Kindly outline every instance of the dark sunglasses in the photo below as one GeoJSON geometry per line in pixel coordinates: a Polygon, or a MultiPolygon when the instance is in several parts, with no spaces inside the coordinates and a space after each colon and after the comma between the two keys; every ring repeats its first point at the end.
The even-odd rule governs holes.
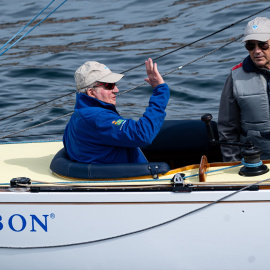
{"type": "Polygon", "coordinates": [[[99,83],[95,85],[95,87],[104,86],[105,89],[109,90],[113,90],[115,88],[116,84],[117,83],[107,83],[99,82],[99,83]]]}
{"type": "Polygon", "coordinates": [[[269,48],[269,44],[266,42],[257,42],[259,43],[253,42],[246,42],[245,47],[248,51],[251,51],[255,49],[256,45],[257,44],[259,48],[263,50],[267,50],[269,48]]]}

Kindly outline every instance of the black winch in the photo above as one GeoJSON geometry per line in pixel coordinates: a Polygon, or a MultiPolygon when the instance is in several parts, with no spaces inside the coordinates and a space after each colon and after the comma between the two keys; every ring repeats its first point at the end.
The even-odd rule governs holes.
{"type": "Polygon", "coordinates": [[[204,114],[201,118],[202,121],[205,122],[208,134],[210,144],[228,145],[232,145],[241,147],[241,155],[243,156],[242,163],[244,166],[240,169],[239,174],[243,176],[256,176],[264,174],[268,172],[269,170],[267,166],[263,164],[263,163],[260,159],[261,153],[262,155],[262,150],[258,147],[253,145],[252,141],[247,141],[244,143],[239,142],[221,141],[217,141],[215,140],[213,131],[211,125],[212,115],[210,114],[204,114]]]}
{"type": "Polygon", "coordinates": [[[240,169],[239,174],[245,176],[256,176],[261,175],[268,172],[269,171],[268,167],[264,164],[262,162],[260,159],[260,156],[262,153],[261,149],[255,146],[249,141],[252,145],[253,146],[248,146],[242,149],[241,150],[241,155],[243,156],[242,163],[244,166],[240,169]]]}

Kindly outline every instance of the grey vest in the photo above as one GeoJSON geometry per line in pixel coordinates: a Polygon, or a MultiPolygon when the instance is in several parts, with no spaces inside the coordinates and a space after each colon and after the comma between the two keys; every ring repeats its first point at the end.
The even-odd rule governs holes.
{"type": "Polygon", "coordinates": [[[244,72],[242,68],[238,68],[232,71],[233,85],[233,90],[234,96],[237,101],[240,108],[241,127],[244,131],[251,130],[255,130],[259,131],[266,132],[270,131],[270,121],[269,104],[269,100],[267,92],[267,82],[265,78],[262,74],[258,74],[253,72],[248,73],[244,72]]]}
{"type": "Polygon", "coordinates": [[[247,132],[247,137],[241,135],[240,138],[241,141],[245,141],[247,139],[251,140],[255,145],[260,147],[263,152],[262,159],[270,159],[270,141],[262,137],[260,133],[265,133],[270,132],[270,121],[269,102],[269,98],[267,92],[267,81],[264,75],[253,72],[248,73],[244,71],[242,67],[232,70],[233,86],[233,90],[234,96],[237,101],[240,108],[240,122],[241,128],[246,134],[247,132]]]}

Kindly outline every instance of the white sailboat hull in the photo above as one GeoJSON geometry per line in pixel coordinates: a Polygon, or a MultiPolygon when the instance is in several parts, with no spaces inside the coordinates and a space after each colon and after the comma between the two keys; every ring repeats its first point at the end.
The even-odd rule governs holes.
{"type": "Polygon", "coordinates": [[[82,192],[68,193],[51,193],[5,192],[1,193],[0,258],[2,269],[156,269],[268,269],[268,252],[270,248],[270,233],[266,227],[270,222],[270,190],[240,192],[221,202],[210,204],[234,191],[205,191],[185,193],[161,192],[102,192],[86,193],[82,192]],[[200,208],[197,212],[190,213],[200,208]]]}

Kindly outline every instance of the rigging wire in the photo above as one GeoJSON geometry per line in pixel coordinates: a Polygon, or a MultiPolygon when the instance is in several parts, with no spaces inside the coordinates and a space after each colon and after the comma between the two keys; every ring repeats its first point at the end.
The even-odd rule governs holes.
{"type": "MultiPolygon", "coordinates": [[[[217,31],[211,34],[197,40],[184,46],[177,48],[177,49],[162,55],[158,57],[153,59],[154,60],[160,59],[160,58],[191,45],[206,38],[216,34],[229,28],[249,18],[266,10],[270,8],[270,6],[267,7],[248,16],[217,31]]],[[[163,77],[190,64],[209,55],[222,48],[241,38],[243,35],[238,36],[240,37],[234,38],[229,42],[214,50],[188,63],[170,71],[161,76],[163,76],[163,77]]],[[[33,128],[38,127],[65,117],[70,115],[73,113],[68,113],[68,114],[34,126],[13,133],[0,137],[0,139],[7,138],[11,136],[33,128]]],[[[66,95],[50,100],[41,104],[9,116],[0,119],[0,121],[10,118],[16,115],[18,115],[22,113],[44,105],[61,98],[65,96],[68,96],[76,92],[75,90],[74,92],[66,94],[66,95]]],[[[62,5],[68,0],[64,0],[57,8],[48,15],[26,34],[27,34],[31,31],[42,22],[62,5]]],[[[125,91],[117,95],[118,96],[131,91],[137,88],[147,84],[146,82],[135,87],[125,91]]],[[[135,67],[125,71],[121,73],[123,73],[127,72],[136,68],[143,65],[144,64],[142,64],[135,67]]],[[[19,40],[15,41],[18,42],[19,40]]],[[[0,56],[2,55],[1,53],[0,56]]]]}
{"type": "MultiPolygon", "coordinates": [[[[186,47],[194,44],[198,42],[214,35],[225,30],[230,28],[235,25],[247,19],[264,11],[270,8],[270,6],[256,12],[233,23],[219,30],[201,38],[194,41],[190,43],[180,47],[174,50],[162,55],[158,57],[153,59],[154,61],[182,49],[186,47]]],[[[56,98],[43,103],[27,109],[17,113],[10,115],[6,117],[1,118],[0,121],[16,116],[30,110],[35,109],[39,107],[54,101],[63,97],[65,97],[73,94],[77,91],[73,91],[75,92],[69,93],[67,94],[56,98]]],[[[123,70],[122,74],[144,65],[144,63],[124,71],[123,70]]],[[[142,86],[146,84],[147,83],[144,83],[134,88],[135,89],[142,86]]],[[[117,95],[122,95],[122,94],[130,91],[134,89],[132,89],[131,89],[117,95]]],[[[67,0],[63,1],[66,2],[67,0]]],[[[62,2],[61,6],[63,4],[62,2]]]]}
{"type": "MultiPolygon", "coordinates": [[[[187,44],[169,52],[162,55],[158,57],[154,58],[153,57],[153,61],[155,61],[161,58],[177,51],[184,48],[194,44],[205,39],[223,31],[247,19],[252,17],[253,16],[258,14],[270,8],[270,6],[268,6],[268,7],[254,13],[237,21],[236,22],[224,27],[224,28],[221,29],[195,41],[187,44]]],[[[137,68],[144,65],[144,63],[138,65],[123,72],[122,73],[122,74],[128,72],[137,68]]]]}
{"type": "Polygon", "coordinates": [[[0,51],[8,44],[16,37],[27,27],[41,14],[56,0],[53,0],[42,10],[29,22],[19,31],[10,39],[0,48],[0,51]]]}
{"type": "Polygon", "coordinates": [[[1,53],[0,52],[0,56],[1,56],[15,45],[21,40],[28,34],[32,31],[44,21],[52,14],[58,9],[66,2],[68,1],[66,0],[65,0],[59,5],[44,18],[34,26],[27,32],[12,44],[5,50],[1,53]]]}
{"type": "MultiPolygon", "coordinates": [[[[230,39],[232,40],[215,49],[197,58],[192,61],[174,69],[164,74],[162,74],[162,77],[164,77],[178,70],[195,62],[217,51],[227,46],[243,37],[243,35],[240,35],[240,36],[230,39]]],[[[4,136],[0,137],[0,139],[3,139],[19,133],[29,130],[33,128],[41,126],[47,124],[65,117],[70,115],[74,112],[71,112],[67,114],[62,116],[37,125],[21,130],[4,136]]],[[[144,85],[148,83],[144,83],[135,87],[125,91],[120,94],[116,95],[118,96],[122,94],[126,93],[144,85]]]]}
{"type": "Polygon", "coordinates": [[[29,111],[33,109],[35,109],[42,106],[54,101],[55,101],[62,98],[70,95],[76,92],[77,91],[72,91],[74,92],[63,95],[59,97],[54,98],[54,99],[44,102],[43,102],[40,104],[30,108],[26,109],[24,109],[24,110],[13,114],[6,117],[1,118],[0,121],[16,116],[27,111],[29,111]]]}
{"type": "Polygon", "coordinates": [[[17,136],[5,137],[6,138],[23,138],[28,137],[26,138],[31,137],[36,137],[45,136],[58,135],[63,136],[63,132],[60,133],[60,132],[56,133],[49,133],[45,134],[47,133],[37,134],[21,135],[17,136]]]}
{"type": "Polygon", "coordinates": [[[0,137],[0,139],[6,138],[19,133],[32,129],[36,127],[37,127],[50,123],[65,117],[70,115],[74,113],[72,112],[69,113],[54,119],[41,123],[31,127],[29,127],[25,129],[18,131],[12,133],[4,136],[0,137]]]}
{"type": "MultiPolygon", "coordinates": [[[[199,60],[219,50],[227,46],[243,37],[244,36],[243,34],[239,36],[235,38],[235,37],[231,39],[232,40],[219,47],[199,57],[194,60],[176,68],[164,74],[162,74],[162,77],[164,77],[174,72],[199,60]]],[[[126,93],[131,91],[144,85],[148,84],[149,83],[143,83],[141,84],[136,86],[130,89],[120,93],[115,96],[119,96],[126,93]]]]}

